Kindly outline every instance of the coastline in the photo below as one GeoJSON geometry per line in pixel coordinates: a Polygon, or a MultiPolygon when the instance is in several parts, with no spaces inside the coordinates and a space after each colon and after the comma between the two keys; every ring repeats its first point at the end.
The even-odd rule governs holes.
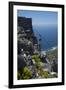
{"type": "Polygon", "coordinates": [[[47,50],[42,50],[41,53],[44,53],[55,50],[59,47],[56,46],[54,47],[53,47],[47,50]]]}

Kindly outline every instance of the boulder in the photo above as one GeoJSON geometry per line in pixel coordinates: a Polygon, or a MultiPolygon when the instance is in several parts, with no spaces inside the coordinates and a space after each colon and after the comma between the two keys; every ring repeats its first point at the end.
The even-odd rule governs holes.
{"type": "Polygon", "coordinates": [[[21,68],[25,67],[26,65],[25,59],[23,55],[18,55],[18,70],[21,68]]]}

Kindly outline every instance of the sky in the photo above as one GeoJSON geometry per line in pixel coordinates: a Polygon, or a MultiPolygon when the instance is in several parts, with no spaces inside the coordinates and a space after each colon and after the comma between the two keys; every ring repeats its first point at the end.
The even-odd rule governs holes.
{"type": "Polygon", "coordinates": [[[37,11],[23,10],[18,10],[17,12],[17,16],[20,16],[28,18],[32,18],[32,24],[33,26],[37,25],[40,26],[38,25],[49,26],[57,26],[58,22],[58,13],[57,12],[45,11],[37,11]]]}

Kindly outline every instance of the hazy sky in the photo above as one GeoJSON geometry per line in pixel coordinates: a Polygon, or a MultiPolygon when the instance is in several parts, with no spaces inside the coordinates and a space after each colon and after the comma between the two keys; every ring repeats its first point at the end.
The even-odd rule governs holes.
{"type": "Polygon", "coordinates": [[[17,16],[27,17],[28,18],[32,18],[32,25],[35,26],[33,25],[37,25],[40,26],[38,25],[49,26],[57,26],[58,20],[58,13],[57,12],[43,11],[37,11],[23,10],[18,10],[17,12],[17,16]]]}

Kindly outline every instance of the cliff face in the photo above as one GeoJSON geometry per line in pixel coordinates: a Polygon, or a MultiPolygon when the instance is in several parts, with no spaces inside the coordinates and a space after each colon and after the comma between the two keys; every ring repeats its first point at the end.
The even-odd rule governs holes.
{"type": "Polygon", "coordinates": [[[32,19],[31,18],[19,17],[18,18],[18,30],[19,28],[22,32],[22,29],[24,33],[23,34],[25,33],[25,35],[26,33],[25,38],[30,39],[34,40],[33,41],[33,45],[34,44],[36,43],[37,45],[37,39],[34,34],[32,27],[32,19]]]}
{"type": "Polygon", "coordinates": [[[19,17],[18,18],[18,26],[23,27],[26,31],[28,29],[32,31],[30,32],[34,32],[32,30],[32,19],[31,18],[19,17]]]}
{"type": "Polygon", "coordinates": [[[27,35],[29,39],[33,34],[32,25],[32,19],[31,18],[19,17],[18,18],[18,26],[21,30],[22,28],[27,35]]]}
{"type": "Polygon", "coordinates": [[[18,17],[17,21],[18,19],[17,23],[18,21],[18,29],[17,27],[18,31],[17,29],[18,33],[17,34],[18,38],[17,36],[18,40],[18,68],[23,67],[26,65],[24,58],[23,60],[24,56],[24,53],[26,55],[30,55],[34,54],[35,50],[35,47],[37,47],[36,44],[38,43],[37,40],[37,39],[34,34],[32,27],[32,19],[31,18],[19,17],[18,17]],[[24,65],[19,64],[21,63],[24,62],[24,65]],[[21,59],[22,57],[22,61],[21,59]]]}

